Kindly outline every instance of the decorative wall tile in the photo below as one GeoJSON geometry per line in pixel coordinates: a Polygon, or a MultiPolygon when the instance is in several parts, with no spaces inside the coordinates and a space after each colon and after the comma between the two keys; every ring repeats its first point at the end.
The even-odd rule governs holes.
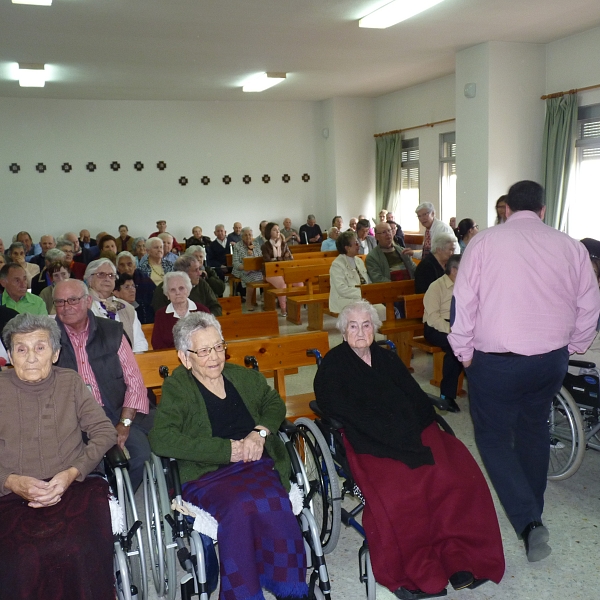
{"type": "Polygon", "coordinates": [[[282,181],[285,183],[289,183],[290,179],[291,179],[289,175],[288,174],[284,174],[282,177],[282,181]]]}
{"type": "Polygon", "coordinates": [[[207,185],[210,183],[210,178],[207,176],[203,176],[201,179],[201,183],[206,186],[207,185]]]}
{"type": "Polygon", "coordinates": [[[114,171],[118,171],[121,167],[120,163],[118,161],[114,161],[110,164],[110,168],[114,171]]]}
{"type": "Polygon", "coordinates": [[[248,175],[244,175],[243,177],[243,181],[245,184],[249,184],[251,181],[251,177],[248,175]]]}
{"type": "Polygon", "coordinates": [[[264,174],[262,178],[263,183],[267,184],[269,183],[271,178],[270,177],[268,174],[264,174]]]}
{"type": "Polygon", "coordinates": [[[89,172],[93,172],[95,171],[97,167],[95,163],[93,162],[88,162],[86,166],[86,168],[89,172]]]}
{"type": "Polygon", "coordinates": [[[228,185],[230,184],[232,180],[230,176],[227,175],[222,178],[224,184],[228,185]]]}
{"type": "Polygon", "coordinates": [[[184,176],[183,176],[178,179],[180,186],[186,186],[188,183],[188,178],[184,176]]]}
{"type": "Polygon", "coordinates": [[[162,161],[159,161],[156,166],[157,166],[158,169],[162,171],[166,169],[166,162],[162,161]]]}
{"type": "Polygon", "coordinates": [[[144,168],[144,164],[140,161],[136,161],[134,165],[135,170],[136,170],[139,172],[143,170],[144,168]]]}
{"type": "Polygon", "coordinates": [[[17,174],[20,170],[20,165],[19,165],[16,163],[12,163],[9,167],[9,169],[12,173],[17,174]]]}
{"type": "Polygon", "coordinates": [[[47,168],[45,164],[41,163],[38,163],[35,168],[38,173],[43,173],[45,172],[47,168]]]}
{"type": "Polygon", "coordinates": [[[310,175],[308,173],[304,173],[302,176],[302,181],[304,182],[308,182],[310,179],[310,175]]]}
{"type": "Polygon", "coordinates": [[[64,173],[70,173],[72,170],[72,166],[70,163],[66,162],[64,163],[63,163],[61,167],[64,173]]]}

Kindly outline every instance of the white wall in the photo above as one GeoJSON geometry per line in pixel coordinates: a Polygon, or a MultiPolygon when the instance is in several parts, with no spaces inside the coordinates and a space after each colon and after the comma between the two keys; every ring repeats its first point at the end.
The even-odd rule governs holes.
{"type": "Polygon", "coordinates": [[[544,49],[542,45],[488,42],[457,53],[456,63],[457,155],[457,218],[471,217],[483,228],[493,224],[495,217],[494,205],[498,197],[506,192],[514,182],[524,179],[541,180],[541,148],[544,118],[544,105],[539,99],[544,90],[545,62],[544,49]],[[476,97],[465,98],[464,87],[470,83],[476,84],[476,97]]]}
{"type": "Polygon", "coordinates": [[[555,41],[546,45],[546,93],[551,93],[600,84],[600,28],[596,28],[555,41]]]}
{"type": "Polygon", "coordinates": [[[280,219],[289,215],[298,227],[311,211],[324,222],[331,216],[322,204],[323,173],[321,123],[322,117],[319,102],[166,102],[31,100],[0,98],[0,188],[2,196],[0,234],[6,243],[20,229],[29,229],[36,240],[45,232],[58,234],[87,227],[94,233],[104,228],[115,235],[120,222],[128,223],[131,235],[146,235],[155,230],[155,220],[167,218],[169,230],[179,238],[190,235],[192,225],[200,224],[210,236],[216,222],[224,222],[229,231],[235,219],[256,228],[261,219],[280,219]],[[66,174],[60,169],[63,162],[72,163],[73,172],[66,174]],[[41,161],[48,167],[44,174],[37,173],[34,166],[41,161]],[[94,173],[86,172],[85,165],[92,160],[98,167],[94,173]],[[22,167],[18,174],[11,173],[7,167],[14,162],[22,167]],[[113,172],[108,165],[115,160],[122,164],[119,172],[113,172]],[[132,164],[139,160],[145,164],[143,171],[135,171],[132,164]],[[166,171],[159,171],[155,165],[161,159],[167,163],[166,171]],[[184,188],[177,182],[183,174],[190,182],[184,188]],[[220,181],[225,174],[234,178],[229,186],[220,181]],[[207,187],[199,183],[204,174],[212,180],[207,187]],[[241,180],[247,173],[253,181],[247,186],[241,180]],[[268,185],[260,180],[265,173],[272,178],[268,185]],[[292,177],[290,183],[284,183],[281,178],[286,173],[292,177]],[[305,184],[300,177],[306,172],[311,180],[305,184]]]}
{"type": "Polygon", "coordinates": [[[375,216],[375,149],[373,107],[373,100],[361,98],[334,98],[332,102],[333,108],[333,138],[329,137],[333,141],[335,161],[335,201],[333,213],[341,215],[347,225],[350,218],[362,214],[375,216]]]}
{"type": "MultiPolygon", "coordinates": [[[[375,128],[378,133],[418,126],[430,123],[455,118],[455,75],[450,75],[377,98],[374,103],[375,111],[375,128]]],[[[420,160],[420,200],[431,202],[439,210],[439,154],[440,134],[455,131],[455,121],[432,127],[426,127],[408,131],[404,135],[405,139],[419,138],[420,160]]]]}

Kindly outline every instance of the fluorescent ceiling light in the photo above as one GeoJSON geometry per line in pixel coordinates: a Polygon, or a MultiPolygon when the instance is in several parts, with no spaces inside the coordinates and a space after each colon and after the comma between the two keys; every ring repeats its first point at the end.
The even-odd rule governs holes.
{"type": "Polygon", "coordinates": [[[407,19],[428,9],[442,2],[444,0],[396,0],[380,8],[359,20],[359,27],[368,28],[387,28],[407,19]]]}
{"type": "Polygon", "coordinates": [[[264,72],[251,77],[243,84],[243,92],[261,92],[285,80],[286,78],[286,73],[264,72]]]}
{"type": "Polygon", "coordinates": [[[17,4],[35,5],[42,6],[49,6],[52,4],[52,0],[12,0],[12,3],[17,4]]]}
{"type": "Polygon", "coordinates": [[[19,63],[19,83],[21,87],[44,87],[46,79],[45,66],[44,64],[37,64],[19,63]]]}

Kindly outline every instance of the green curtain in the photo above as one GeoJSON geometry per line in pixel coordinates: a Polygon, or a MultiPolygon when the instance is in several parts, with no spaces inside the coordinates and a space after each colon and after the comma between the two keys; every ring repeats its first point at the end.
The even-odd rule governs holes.
{"type": "Polygon", "coordinates": [[[569,181],[575,164],[576,151],[575,146],[577,131],[577,94],[567,94],[560,97],[547,99],[545,124],[543,140],[543,154],[542,158],[543,184],[545,189],[547,206],[545,220],[547,224],[560,230],[565,230],[568,210],[569,181]]]}
{"type": "Polygon", "coordinates": [[[400,193],[401,181],[401,158],[402,142],[400,133],[381,136],[376,138],[376,207],[377,215],[381,209],[391,210],[395,210],[395,204],[400,193]]]}

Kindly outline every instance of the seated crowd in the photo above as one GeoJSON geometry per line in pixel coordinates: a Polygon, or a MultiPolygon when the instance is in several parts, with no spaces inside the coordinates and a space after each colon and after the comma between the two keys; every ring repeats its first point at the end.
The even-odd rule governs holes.
{"type": "MultiPolygon", "coordinates": [[[[59,236],[44,235],[36,245],[27,232],[19,232],[6,251],[0,239],[2,301],[0,307],[1,357],[15,367],[0,374],[0,436],[4,451],[0,457],[0,530],[15,532],[10,544],[0,545],[0,588],[17,597],[27,597],[27,588],[54,598],[52,586],[65,590],[63,598],[114,598],[111,564],[112,538],[105,480],[88,476],[115,442],[127,453],[133,490],[140,486],[150,451],[180,460],[183,498],[213,519],[219,544],[221,592],[241,584],[247,596],[262,597],[261,587],[290,600],[309,598],[303,540],[289,500],[289,459],[276,432],[285,417],[285,403],[259,372],[226,362],[227,346],[218,319],[227,276],[238,278],[249,312],[257,306],[253,283],[265,279],[265,270],[245,270],[244,258],[262,258],[262,263],[293,260],[293,246],[303,243],[318,244],[323,251],[338,251],[330,266],[329,310],[340,315],[337,324],[344,341],[325,355],[313,383],[320,409],[343,424],[341,436],[354,477],[366,500],[362,522],[370,542],[372,567],[376,580],[402,599],[444,595],[449,581],[456,591],[502,580],[505,559],[496,512],[486,480],[471,454],[457,438],[439,429],[433,405],[395,353],[384,350],[373,340],[382,323],[374,306],[361,299],[360,284],[415,280],[415,292],[424,294],[424,338],[445,350],[441,395],[456,412],[456,391],[462,364],[455,358],[448,340],[452,292],[464,250],[479,230],[472,219],[461,219],[456,230],[436,219],[432,204],[422,203],[415,211],[425,231],[422,250],[408,248],[393,214],[383,209],[374,225],[361,214],[345,231],[342,216],[335,216],[325,238],[313,214],[297,232],[290,221],[261,221],[258,236],[237,221],[228,236],[224,224],[216,225],[212,242],[197,225],[183,246],[167,230],[163,219],[149,238],[130,236],[127,225],[120,225],[118,238],[103,231],[92,239],[88,230],[59,236]],[[157,408],[145,384],[133,353],[149,350],[141,325],[153,323],[152,348],[175,348],[181,364],[164,383],[161,403],[157,408]],[[65,560],[67,545],[79,555],[87,560],[65,560]],[[51,544],[40,540],[39,531],[51,531],[51,544]]],[[[282,276],[266,276],[266,282],[278,289],[288,288],[282,276]]],[[[209,543],[208,569],[216,570],[216,554],[209,543]]],[[[286,314],[287,296],[277,295],[282,315],[286,314]]]]}

